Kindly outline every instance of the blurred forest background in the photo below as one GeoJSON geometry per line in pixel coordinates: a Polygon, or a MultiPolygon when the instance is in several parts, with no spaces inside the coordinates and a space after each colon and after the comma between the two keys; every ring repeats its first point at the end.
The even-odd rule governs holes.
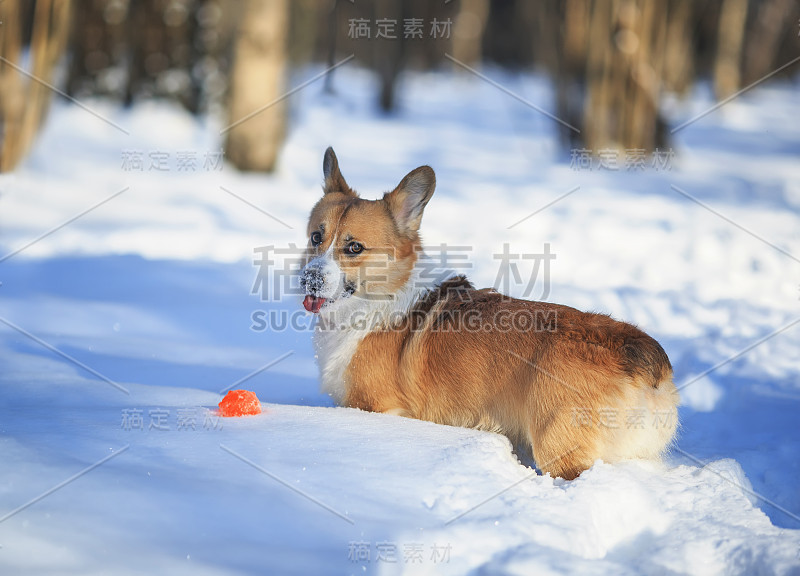
{"type": "Polygon", "coordinates": [[[708,80],[719,102],[762,79],[796,74],[800,68],[800,2],[794,0],[266,0],[2,0],[0,12],[0,171],[10,171],[24,158],[44,120],[51,98],[64,97],[78,102],[101,95],[129,106],[145,98],[174,99],[193,114],[221,114],[232,127],[223,134],[225,157],[242,170],[271,171],[286,131],[287,92],[292,89],[291,72],[313,64],[320,72],[334,67],[320,82],[332,92],[336,66],[351,59],[379,77],[375,106],[387,114],[397,113],[398,78],[404,70],[435,70],[474,73],[490,64],[517,71],[546,73],[554,85],[555,102],[536,103],[560,119],[558,128],[565,147],[639,149],[649,152],[669,145],[669,129],[658,111],[664,94],[685,95],[697,80],[708,80]]]}

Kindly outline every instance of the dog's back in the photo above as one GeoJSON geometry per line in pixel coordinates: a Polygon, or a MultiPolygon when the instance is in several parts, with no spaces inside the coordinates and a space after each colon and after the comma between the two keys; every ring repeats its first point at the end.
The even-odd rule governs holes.
{"type": "Polygon", "coordinates": [[[515,442],[530,444],[539,469],[567,478],[574,477],[598,459],[613,461],[629,458],[657,458],[673,438],[677,422],[677,400],[670,363],[660,344],[637,328],[600,314],[585,313],[566,306],[512,299],[493,291],[475,290],[461,278],[444,283],[413,308],[401,323],[371,331],[364,338],[345,375],[348,385],[344,403],[361,409],[388,412],[445,424],[485,429],[506,434],[515,442]]]}

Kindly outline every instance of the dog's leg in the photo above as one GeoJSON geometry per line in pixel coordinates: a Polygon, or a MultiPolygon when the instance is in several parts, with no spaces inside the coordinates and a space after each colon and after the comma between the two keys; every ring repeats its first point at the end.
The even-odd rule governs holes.
{"type": "Polygon", "coordinates": [[[552,477],[559,477],[569,480],[576,478],[581,472],[591,467],[597,456],[596,442],[590,430],[583,430],[572,427],[568,431],[569,422],[563,422],[559,425],[552,425],[543,430],[537,432],[531,426],[530,437],[533,456],[537,466],[542,473],[550,473],[552,477]]]}

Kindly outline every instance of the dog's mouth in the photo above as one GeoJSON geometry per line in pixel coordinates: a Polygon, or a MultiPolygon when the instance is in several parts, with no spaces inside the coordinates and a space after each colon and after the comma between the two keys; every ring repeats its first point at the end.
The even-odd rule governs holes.
{"type": "Polygon", "coordinates": [[[317,314],[325,302],[326,298],[315,296],[310,294],[305,296],[303,303],[304,308],[309,312],[317,314]]]}
{"type": "MultiPolygon", "coordinates": [[[[326,302],[331,303],[338,301],[338,299],[328,298],[311,294],[306,294],[303,303],[304,308],[308,311],[316,314],[319,313],[322,307],[326,302]]],[[[343,298],[351,297],[356,291],[356,284],[351,281],[345,281],[345,289],[341,296],[343,298]]]]}

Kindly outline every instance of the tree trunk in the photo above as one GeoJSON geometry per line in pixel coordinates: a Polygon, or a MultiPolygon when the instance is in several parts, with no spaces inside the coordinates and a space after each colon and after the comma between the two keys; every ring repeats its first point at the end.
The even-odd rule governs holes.
{"type": "MultiPolygon", "coordinates": [[[[534,51],[536,58],[544,63],[548,72],[553,79],[556,95],[557,117],[571,126],[577,127],[583,124],[582,115],[584,88],[586,77],[591,3],[587,0],[568,0],[564,2],[548,0],[529,4],[535,12],[533,18],[537,24],[534,51]]],[[[581,134],[559,122],[557,126],[562,143],[572,148],[579,144],[581,134]]]]}
{"type": "Polygon", "coordinates": [[[714,88],[717,99],[721,100],[735,93],[741,86],[741,75],[742,51],[748,4],[747,0],[723,0],[720,13],[717,52],[714,69],[714,88]]]}
{"type": "Polygon", "coordinates": [[[664,47],[663,82],[666,88],[683,96],[688,92],[694,72],[692,48],[693,0],[672,0],[669,5],[666,42],[664,47]]]}
{"type": "Polygon", "coordinates": [[[743,66],[743,84],[747,85],[758,80],[773,70],[777,64],[776,60],[780,49],[781,43],[787,32],[796,39],[800,34],[800,23],[797,18],[797,0],[766,0],[758,4],[758,11],[745,50],[743,66]]]}
{"type": "Polygon", "coordinates": [[[475,65],[481,60],[483,39],[484,32],[488,21],[490,7],[488,0],[461,0],[459,11],[454,24],[452,49],[454,58],[469,65],[475,65]]]}
{"type": "Polygon", "coordinates": [[[16,0],[6,0],[4,7],[7,20],[2,27],[2,38],[0,42],[0,53],[8,62],[0,62],[0,111],[2,127],[2,140],[0,144],[0,171],[9,171],[15,168],[29,150],[43,122],[53,91],[42,82],[51,82],[53,70],[65,47],[69,31],[70,1],[38,0],[35,5],[35,12],[30,50],[30,69],[27,74],[38,80],[26,79],[20,70],[21,38],[19,16],[21,12],[19,4],[16,0]]]}
{"type": "Polygon", "coordinates": [[[379,98],[379,103],[381,110],[387,113],[394,112],[396,105],[395,95],[397,79],[402,68],[404,43],[403,36],[403,6],[401,0],[377,0],[373,3],[376,22],[381,19],[393,21],[397,23],[393,33],[394,38],[376,38],[373,50],[373,63],[379,76],[381,84],[379,98]]]}
{"type": "Polygon", "coordinates": [[[231,126],[227,133],[226,156],[238,169],[256,171],[271,171],[274,167],[285,133],[286,102],[282,98],[285,93],[285,75],[287,52],[288,0],[244,0],[230,81],[229,106],[229,118],[231,126]]]}
{"type": "Polygon", "coordinates": [[[594,0],[590,15],[589,38],[586,73],[587,87],[584,114],[584,144],[595,154],[604,149],[642,150],[649,152],[664,144],[663,122],[659,116],[660,80],[664,65],[664,55],[667,32],[667,4],[645,0],[594,0]]]}

